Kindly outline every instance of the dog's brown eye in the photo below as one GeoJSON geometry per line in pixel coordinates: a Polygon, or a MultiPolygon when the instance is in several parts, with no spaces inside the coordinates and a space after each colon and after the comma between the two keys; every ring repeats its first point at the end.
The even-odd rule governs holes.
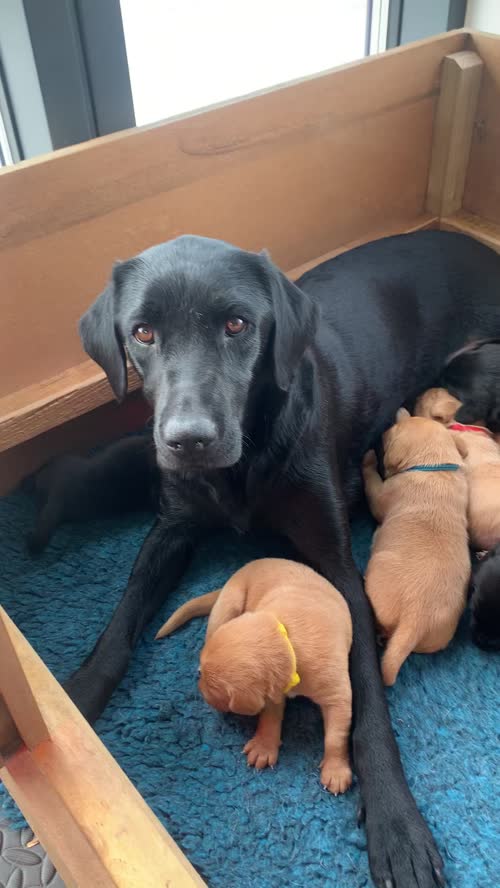
{"type": "Polygon", "coordinates": [[[243,319],[238,317],[234,317],[228,319],[225,324],[225,333],[229,336],[233,336],[238,334],[244,331],[248,327],[247,322],[243,319]]]}
{"type": "Polygon", "coordinates": [[[150,325],[146,324],[139,324],[134,327],[133,331],[133,335],[136,340],[140,343],[150,345],[154,343],[154,333],[153,329],[150,325]]]}

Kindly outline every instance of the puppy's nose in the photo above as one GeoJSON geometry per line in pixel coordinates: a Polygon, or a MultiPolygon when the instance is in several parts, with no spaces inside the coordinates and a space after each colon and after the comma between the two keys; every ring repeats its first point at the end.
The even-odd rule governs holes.
{"type": "Polygon", "coordinates": [[[205,450],[216,440],[216,428],[214,424],[210,419],[201,417],[199,418],[188,419],[176,418],[174,417],[168,420],[164,428],[164,439],[167,447],[181,454],[196,453],[196,452],[205,450]]]}

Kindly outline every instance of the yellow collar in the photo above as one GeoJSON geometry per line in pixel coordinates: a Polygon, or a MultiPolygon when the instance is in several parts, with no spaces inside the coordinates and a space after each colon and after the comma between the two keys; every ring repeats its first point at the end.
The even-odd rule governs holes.
{"type": "Polygon", "coordinates": [[[292,674],[288,683],[284,689],[283,693],[286,694],[300,683],[300,677],[297,671],[297,660],[295,652],[285,627],[279,620],[278,623],[278,630],[283,637],[287,644],[292,661],[292,674]]]}

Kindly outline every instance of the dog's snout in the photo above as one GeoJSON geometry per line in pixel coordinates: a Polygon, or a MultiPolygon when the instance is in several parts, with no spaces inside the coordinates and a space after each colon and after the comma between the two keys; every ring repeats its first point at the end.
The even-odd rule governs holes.
{"type": "Polygon", "coordinates": [[[217,434],[216,427],[210,419],[202,417],[187,419],[173,417],[168,420],[164,428],[164,439],[167,447],[180,454],[186,454],[206,450],[216,440],[217,434]]]}

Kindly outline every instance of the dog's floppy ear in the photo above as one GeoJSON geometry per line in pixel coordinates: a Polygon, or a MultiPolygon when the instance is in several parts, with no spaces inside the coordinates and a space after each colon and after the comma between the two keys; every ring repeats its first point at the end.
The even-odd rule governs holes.
{"type": "Polygon", "coordinates": [[[110,281],[105,289],[82,317],[79,323],[79,333],[84,349],[91,358],[104,369],[117,400],[122,401],[127,392],[127,375],[125,350],[119,333],[117,329],[115,312],[117,296],[120,284],[121,267],[128,263],[117,263],[114,267],[110,281]]]}
{"type": "Polygon", "coordinates": [[[468,448],[466,443],[461,436],[461,432],[457,434],[453,435],[455,445],[461,457],[465,459],[468,455],[468,448]]]}
{"type": "Polygon", "coordinates": [[[232,687],[229,691],[229,711],[239,714],[244,714],[247,712],[258,712],[263,708],[265,701],[262,694],[255,687],[247,687],[243,689],[242,687],[232,687]]]}
{"type": "Polygon", "coordinates": [[[402,407],[397,411],[396,416],[396,423],[399,423],[409,418],[410,418],[410,414],[408,410],[405,409],[407,408],[402,407]]]}
{"type": "Polygon", "coordinates": [[[438,402],[432,414],[432,418],[439,422],[446,424],[454,421],[457,411],[461,406],[461,402],[453,396],[446,392],[438,402]]]}
{"type": "Polygon", "coordinates": [[[288,279],[269,259],[267,252],[261,252],[261,258],[265,265],[270,283],[275,326],[274,332],[273,353],[274,374],[278,387],[284,391],[288,390],[295,370],[308,344],[312,341],[315,331],[317,319],[317,308],[309,296],[288,279]]]}

